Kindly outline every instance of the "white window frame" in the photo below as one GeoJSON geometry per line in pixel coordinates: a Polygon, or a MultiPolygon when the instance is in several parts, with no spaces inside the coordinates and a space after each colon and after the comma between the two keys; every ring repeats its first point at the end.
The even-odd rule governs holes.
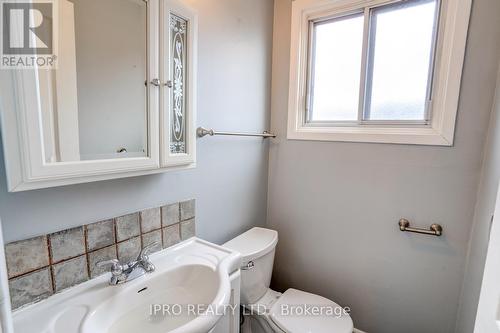
{"type": "Polygon", "coordinates": [[[323,18],[329,18],[361,10],[365,10],[365,34],[369,27],[366,19],[370,8],[405,1],[399,0],[295,0],[292,5],[289,95],[289,106],[287,139],[296,140],[360,142],[453,146],[453,142],[468,28],[472,0],[441,0],[433,76],[433,87],[429,107],[433,112],[429,123],[411,124],[407,122],[372,122],[368,124],[358,124],[348,123],[341,125],[335,122],[311,124],[306,122],[307,115],[306,108],[307,102],[310,38],[310,30],[311,22],[323,18]]]}

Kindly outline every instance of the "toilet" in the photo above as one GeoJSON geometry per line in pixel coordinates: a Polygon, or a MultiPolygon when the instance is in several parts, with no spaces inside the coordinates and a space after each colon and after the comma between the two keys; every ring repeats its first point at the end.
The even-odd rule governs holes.
{"type": "Polygon", "coordinates": [[[294,289],[289,289],[282,293],[277,292],[269,288],[272,274],[276,246],[278,241],[278,233],[273,230],[256,227],[236,237],[222,246],[238,252],[242,255],[243,264],[241,270],[241,304],[244,309],[245,321],[242,332],[251,333],[353,333],[353,322],[349,315],[343,311],[339,305],[328,299],[317,295],[294,289]]]}

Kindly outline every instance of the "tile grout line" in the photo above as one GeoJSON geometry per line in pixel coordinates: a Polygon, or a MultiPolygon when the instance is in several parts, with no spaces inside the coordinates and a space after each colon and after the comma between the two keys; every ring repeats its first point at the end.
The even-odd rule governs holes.
{"type": "Polygon", "coordinates": [[[10,280],[8,281],[12,280],[29,275],[30,274],[40,271],[44,269],[50,268],[52,266],[49,264],[29,271],[18,275],[13,276],[7,279],[10,280]]]}
{"type": "MultiPolygon", "coordinates": [[[[118,256],[118,221],[116,217],[113,220],[113,226],[115,234],[115,246],[116,260],[120,260],[120,258],[118,256]]],[[[111,244],[110,246],[112,246],[111,244]]]]}
{"type": "Polygon", "coordinates": [[[163,207],[166,207],[166,205],[160,207],[160,225],[161,243],[161,248],[164,249],[165,242],[164,241],[164,234],[163,230],[164,224],[164,211],[163,207]]]}
{"type": "Polygon", "coordinates": [[[181,215],[181,202],[179,202],[178,205],[178,220],[180,224],[182,218],[181,215]]]}
{"type": "Polygon", "coordinates": [[[142,219],[142,211],[140,211],[139,214],[139,226],[140,242],[141,246],[140,247],[141,252],[144,247],[143,240],[143,236],[142,219]]]}
{"type": "Polygon", "coordinates": [[[88,253],[91,253],[96,251],[100,249],[96,249],[96,250],[88,252],[89,251],[84,251],[84,252],[78,255],[69,257],[58,261],[56,262],[54,262],[50,265],[55,265],[60,264],[64,262],[72,260],[85,255],[88,253]]]}
{"type": "Polygon", "coordinates": [[[49,259],[49,272],[51,280],[52,288],[52,292],[55,293],[55,278],[53,270],[53,261],[51,247],[51,243],[49,235],[46,235],[46,242],[49,259]]]}
{"type": "Polygon", "coordinates": [[[87,277],[90,278],[90,264],[88,246],[88,225],[84,225],[84,245],[85,249],[84,250],[84,254],[86,259],[86,263],[87,277]]]}

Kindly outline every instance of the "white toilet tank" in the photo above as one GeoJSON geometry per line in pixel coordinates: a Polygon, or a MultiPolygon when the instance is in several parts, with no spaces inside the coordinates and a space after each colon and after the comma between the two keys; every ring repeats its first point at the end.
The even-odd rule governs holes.
{"type": "Polygon", "coordinates": [[[255,227],[240,235],[226,243],[223,246],[238,252],[242,255],[243,263],[241,273],[241,304],[246,305],[255,303],[258,300],[266,293],[270,285],[274,261],[275,249],[278,239],[278,233],[273,230],[255,227]]]}

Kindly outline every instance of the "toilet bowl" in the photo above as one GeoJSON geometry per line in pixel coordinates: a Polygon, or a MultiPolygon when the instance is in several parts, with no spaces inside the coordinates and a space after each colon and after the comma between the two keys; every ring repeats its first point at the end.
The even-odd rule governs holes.
{"type": "Polygon", "coordinates": [[[278,240],[278,233],[273,230],[255,227],[222,245],[228,248],[238,252],[242,255],[243,265],[241,271],[241,304],[244,308],[245,322],[243,332],[260,333],[353,333],[353,323],[350,317],[339,305],[328,299],[317,295],[294,289],[289,289],[282,293],[277,292],[269,288],[273,269],[275,250],[278,240]]]}

